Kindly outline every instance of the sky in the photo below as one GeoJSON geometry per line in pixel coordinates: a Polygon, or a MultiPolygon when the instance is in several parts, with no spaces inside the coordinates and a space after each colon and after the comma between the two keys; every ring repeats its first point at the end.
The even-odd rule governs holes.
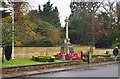
{"type": "MultiPolygon", "coordinates": [[[[53,6],[57,6],[58,10],[60,14],[59,15],[62,28],[63,27],[65,26],[65,22],[64,21],[67,16],[68,18],[71,13],[70,7],[69,7],[71,0],[50,0],[51,2],[52,4],[53,2],[53,6]]],[[[28,0],[28,1],[33,9],[38,9],[38,4],[42,5],[40,6],[44,5],[48,0],[28,0]]],[[[43,7],[41,7],[41,8],[42,8],[43,7]]]]}

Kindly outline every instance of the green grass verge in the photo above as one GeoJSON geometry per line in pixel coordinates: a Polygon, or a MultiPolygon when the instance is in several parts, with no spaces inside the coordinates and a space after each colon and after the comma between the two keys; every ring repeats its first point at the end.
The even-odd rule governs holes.
{"type": "Polygon", "coordinates": [[[55,60],[55,62],[61,62],[63,60],[55,60]]]}
{"type": "Polygon", "coordinates": [[[43,62],[37,62],[32,60],[28,58],[16,58],[18,59],[10,60],[11,61],[4,60],[4,64],[3,62],[0,66],[4,67],[5,66],[10,66],[23,65],[30,64],[34,64],[45,63],[43,62]]]}
{"type": "MultiPolygon", "coordinates": [[[[40,62],[34,61],[28,58],[16,58],[18,59],[10,60],[11,61],[4,60],[4,63],[0,64],[0,67],[11,66],[23,65],[32,64],[42,64],[47,62],[40,62]]],[[[61,60],[55,60],[55,62],[61,62],[61,60]]]]}
{"type": "Polygon", "coordinates": [[[82,62],[82,64],[88,64],[88,62],[82,62]]]}

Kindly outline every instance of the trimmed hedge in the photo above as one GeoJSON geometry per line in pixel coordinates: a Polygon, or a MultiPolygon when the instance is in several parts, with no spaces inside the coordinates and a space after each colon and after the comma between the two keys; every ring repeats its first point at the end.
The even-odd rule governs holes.
{"type": "Polygon", "coordinates": [[[55,58],[54,56],[32,56],[32,60],[40,62],[54,62],[55,58]]]}
{"type": "Polygon", "coordinates": [[[111,55],[109,54],[92,54],[91,56],[92,58],[103,57],[111,57],[111,55]]]}
{"type": "Polygon", "coordinates": [[[112,47],[116,47],[116,45],[119,49],[120,47],[120,42],[114,42],[112,45],[112,47]]]}

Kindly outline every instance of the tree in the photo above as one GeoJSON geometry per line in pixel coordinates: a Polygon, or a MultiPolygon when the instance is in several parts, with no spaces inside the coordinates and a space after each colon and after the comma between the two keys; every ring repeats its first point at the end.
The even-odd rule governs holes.
{"type": "Polygon", "coordinates": [[[12,33],[11,35],[12,31],[10,29],[12,28],[12,24],[10,23],[11,21],[10,13],[12,12],[8,12],[9,8],[7,4],[5,2],[1,2],[3,10],[0,11],[0,12],[2,15],[1,23],[2,22],[3,23],[2,26],[2,32],[4,32],[0,35],[3,36],[0,38],[4,39],[0,41],[2,41],[2,44],[7,45],[8,44],[12,44],[12,33]]]}
{"type": "Polygon", "coordinates": [[[50,39],[51,39],[52,43],[53,46],[61,44],[62,39],[61,38],[61,34],[59,28],[54,27],[54,26],[47,22],[42,21],[38,24],[37,25],[34,30],[39,37],[44,38],[42,37],[46,37],[50,39]]]}
{"type": "Polygon", "coordinates": [[[57,7],[53,7],[53,3],[52,5],[49,0],[47,3],[43,5],[43,10],[41,10],[41,6],[39,4],[38,9],[39,10],[33,10],[29,11],[29,13],[25,15],[27,20],[28,20],[35,23],[34,30],[33,30],[35,33],[36,34],[36,38],[34,38],[28,41],[30,42],[27,42],[27,40],[25,45],[30,46],[28,45],[33,46],[46,46],[48,45],[43,45],[46,40],[48,41],[49,39],[49,43],[52,43],[47,46],[51,46],[49,45],[54,46],[61,44],[62,41],[61,36],[60,30],[61,32],[59,25],[60,27],[59,13],[57,7]],[[41,41],[45,40],[44,41],[44,42],[41,41]]]}
{"type": "Polygon", "coordinates": [[[85,11],[81,11],[77,13],[73,16],[70,18],[69,27],[69,36],[70,34],[71,43],[85,45],[87,45],[91,43],[91,16],[84,10],[85,11]]]}
{"type": "Polygon", "coordinates": [[[61,26],[60,21],[59,14],[58,10],[56,6],[54,7],[53,8],[53,4],[49,3],[51,2],[50,1],[46,2],[43,6],[43,8],[42,10],[40,5],[38,5],[38,10],[33,10],[29,11],[28,15],[30,20],[36,23],[40,23],[39,22],[44,20],[44,21],[48,22],[54,26],[56,27],[60,27],[61,26]]]}
{"type": "Polygon", "coordinates": [[[2,19],[2,33],[3,31],[2,36],[2,44],[5,45],[9,44],[10,46],[12,43],[12,32],[11,28],[12,30],[11,18],[12,17],[8,16],[2,19]]]}
{"type": "Polygon", "coordinates": [[[72,1],[74,2],[71,2],[70,6],[72,14],[71,12],[71,15],[73,15],[78,12],[82,10],[86,10],[88,14],[89,13],[93,13],[96,14],[100,7],[103,2],[104,1],[100,2],[84,2],[80,1],[82,2],[72,1]]]}
{"type": "MultiPolygon", "coordinates": [[[[59,13],[57,7],[53,7],[53,3],[52,5],[49,0],[47,3],[43,5],[43,9],[42,14],[43,17],[42,17],[44,20],[57,27],[60,27],[61,26],[60,22],[59,13]]],[[[40,5],[39,8],[40,9],[40,5]]],[[[42,10],[38,10],[40,11],[42,10]]]]}
{"type": "Polygon", "coordinates": [[[120,24],[120,1],[116,3],[116,9],[117,19],[117,23],[120,24]]]}
{"type": "Polygon", "coordinates": [[[28,14],[26,14],[27,19],[31,21],[31,22],[38,23],[42,20],[41,15],[42,14],[38,14],[40,13],[36,10],[31,10],[31,12],[30,10],[28,14]]]}
{"type": "Polygon", "coordinates": [[[59,13],[57,8],[56,6],[53,10],[53,18],[54,20],[53,21],[56,27],[57,25],[57,27],[62,25],[60,23],[59,13]]]}
{"type": "MultiPolygon", "coordinates": [[[[23,2],[24,3],[20,2],[19,4],[19,2],[15,2],[14,4],[15,16],[14,24],[15,28],[14,32],[15,34],[14,40],[15,42],[15,46],[55,46],[61,44],[62,39],[61,38],[60,28],[56,26],[60,26],[59,21],[59,16],[58,18],[59,13],[57,7],[56,7],[51,8],[51,13],[50,11],[51,15],[49,15],[49,11],[50,7],[49,9],[44,11],[42,9],[41,11],[40,5],[38,10],[32,10],[27,13],[23,14],[23,9],[25,9],[25,5],[27,5],[23,2]],[[45,15],[44,16],[44,12],[48,13],[49,16],[45,15]],[[50,20],[47,21],[46,18],[50,20]],[[53,16],[53,20],[52,18],[53,16]],[[44,17],[45,16],[47,17],[44,17]]],[[[9,16],[6,17],[2,19],[3,23],[3,30],[4,34],[3,37],[3,41],[4,43],[8,43],[10,40],[11,43],[12,39],[12,24],[11,20],[12,18],[11,16],[7,17],[9,16]],[[7,33],[9,34],[6,34],[7,33]],[[9,41],[8,40],[9,38],[9,41]]],[[[46,7],[47,5],[51,5],[51,7],[52,7],[52,4],[50,4],[46,3],[46,7]]]]}
{"type": "MultiPolygon", "coordinates": [[[[70,20],[70,24],[73,23],[72,24],[72,26],[70,25],[71,26],[70,28],[74,28],[74,32],[72,34],[73,34],[72,36],[73,36],[77,35],[78,38],[72,37],[71,39],[71,41],[73,41],[72,39],[74,39],[75,42],[77,40],[80,41],[75,43],[78,44],[89,45],[89,44],[93,45],[93,43],[94,43],[96,39],[94,38],[96,38],[95,35],[96,35],[95,33],[99,28],[97,27],[100,27],[99,22],[97,22],[96,18],[97,10],[101,7],[99,6],[103,3],[101,2],[102,3],[96,2],[80,2],[74,1],[70,3],[71,12],[72,12],[70,16],[70,19],[73,19],[74,22],[72,22],[70,20]],[[97,23],[95,27],[95,22],[97,23]],[[76,26],[75,28],[73,27],[76,26]],[[79,32],[78,30],[79,28],[79,32]]],[[[70,35],[71,37],[71,33],[70,35]]]]}
{"type": "Polygon", "coordinates": [[[113,42],[115,41],[119,34],[119,30],[118,32],[119,27],[118,24],[119,26],[118,22],[118,18],[116,21],[117,16],[116,15],[118,11],[118,9],[117,11],[115,7],[118,5],[115,5],[115,2],[112,2],[108,1],[107,3],[103,3],[102,6],[105,11],[104,12],[102,11],[99,13],[97,17],[98,17],[98,21],[99,19],[101,26],[102,24],[102,29],[104,29],[104,30],[103,34],[104,32],[103,39],[102,37],[100,41],[99,39],[96,43],[96,44],[99,48],[99,44],[102,45],[100,47],[111,47],[113,42]]]}
{"type": "MultiPolygon", "coordinates": [[[[72,18],[75,17],[77,15],[77,19],[76,17],[77,20],[73,20],[76,21],[73,23],[77,22],[78,18],[79,20],[78,16],[79,17],[77,14],[79,13],[83,11],[86,11],[83,13],[87,14],[86,13],[90,16],[92,17],[90,17],[91,19],[91,23],[89,20],[89,24],[90,22],[91,24],[90,28],[91,26],[92,36],[92,41],[93,41],[95,46],[98,47],[111,47],[113,42],[115,42],[116,38],[119,38],[119,6],[118,8],[119,2],[111,2],[109,0],[106,2],[104,2],[104,0],[101,2],[76,2],[78,1],[74,2],[71,2],[70,9],[71,7],[71,12],[72,12],[70,16],[70,19],[74,19],[72,18]],[[116,3],[116,5],[114,4],[116,3]]],[[[75,35],[79,33],[75,31],[77,31],[76,29],[73,34],[75,34],[75,35]]],[[[80,22],[79,25],[77,25],[75,26],[80,26],[80,22]]],[[[82,17],[80,17],[83,19],[86,19],[82,17]]],[[[77,27],[76,27],[77,29],[79,28],[77,27]]],[[[83,21],[79,21],[81,22],[83,21]]],[[[75,38],[74,40],[76,40],[75,38]]],[[[74,27],[74,24],[73,25],[74,27]]]]}

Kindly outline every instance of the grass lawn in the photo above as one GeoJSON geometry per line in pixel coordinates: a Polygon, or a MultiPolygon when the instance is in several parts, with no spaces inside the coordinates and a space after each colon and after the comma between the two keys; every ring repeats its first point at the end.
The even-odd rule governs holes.
{"type": "MultiPolygon", "coordinates": [[[[32,64],[38,64],[47,63],[45,62],[40,62],[34,61],[28,58],[16,58],[18,59],[10,60],[11,61],[4,60],[4,63],[0,64],[0,67],[11,66],[21,65],[32,64]]],[[[61,62],[61,60],[55,60],[55,62],[61,62]]]]}
{"type": "Polygon", "coordinates": [[[11,61],[4,60],[4,63],[1,64],[0,67],[3,66],[1,67],[8,66],[12,66],[19,65],[32,64],[36,64],[45,63],[43,62],[37,62],[32,60],[28,58],[16,58],[18,59],[10,60],[11,61]]]}
{"type": "Polygon", "coordinates": [[[55,62],[61,62],[63,60],[55,60],[55,62]]]}
{"type": "MultiPolygon", "coordinates": [[[[28,58],[16,58],[16,59],[8,61],[6,60],[3,61],[5,62],[1,64],[0,62],[0,67],[11,66],[21,65],[34,64],[38,64],[47,63],[45,62],[40,62],[34,61],[28,58]]],[[[53,62],[61,62],[61,60],[56,60],[53,62]]],[[[83,62],[83,64],[87,64],[87,62],[83,62]]],[[[112,55],[111,58],[114,58],[114,55],[112,55]]],[[[120,59],[120,55],[119,58],[117,59],[120,59]]]]}

